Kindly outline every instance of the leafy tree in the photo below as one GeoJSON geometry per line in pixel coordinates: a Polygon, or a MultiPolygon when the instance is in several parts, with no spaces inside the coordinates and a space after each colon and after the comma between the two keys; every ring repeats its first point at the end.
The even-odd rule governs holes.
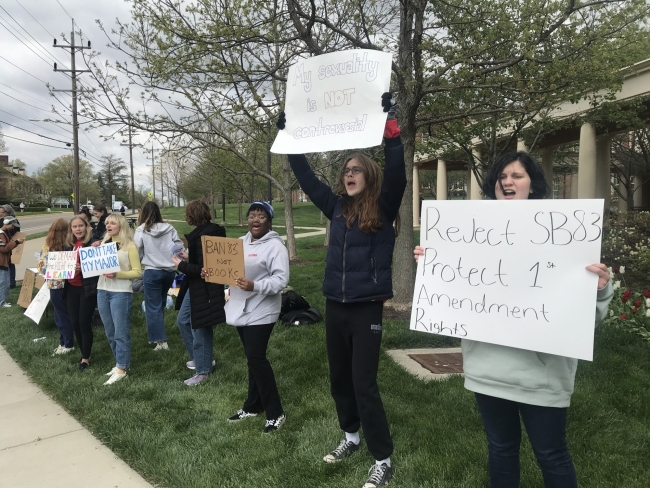
{"type": "MultiPolygon", "coordinates": [[[[52,198],[65,198],[71,206],[74,202],[72,196],[74,186],[74,157],[71,155],[67,155],[56,158],[36,172],[36,178],[41,186],[50,206],[52,206],[52,198]]],[[[87,160],[80,159],[79,163],[80,201],[87,201],[85,200],[97,201],[99,197],[99,188],[97,185],[96,175],[93,173],[91,165],[87,160]]]]}
{"type": "MultiPolygon", "coordinates": [[[[641,23],[649,11],[645,0],[601,0],[593,2],[522,0],[455,0],[440,2],[417,0],[362,3],[345,0],[334,2],[308,2],[301,0],[271,2],[199,0],[182,4],[174,0],[132,0],[132,24],[117,24],[118,39],[112,45],[130,57],[130,64],[118,64],[114,67],[140,89],[148,112],[129,110],[129,88],[120,88],[116,77],[102,65],[94,64],[94,75],[104,94],[84,106],[87,114],[96,119],[130,118],[135,126],[170,137],[188,134],[198,146],[218,148],[233,153],[256,174],[269,178],[284,196],[290,247],[292,239],[290,192],[293,182],[285,159],[279,177],[269,176],[240,149],[242,141],[254,140],[262,145],[283,100],[287,68],[299,57],[353,48],[384,50],[393,53],[393,87],[399,99],[398,118],[402,127],[408,183],[400,214],[403,230],[412,228],[412,168],[418,131],[430,131],[437,139],[448,133],[449,145],[463,151],[475,135],[469,130],[457,135],[456,130],[469,125],[493,135],[514,124],[519,130],[545,113],[554,101],[572,99],[591,89],[610,85],[623,45],[646,33],[641,23]],[[158,103],[160,116],[148,108],[158,103]]],[[[410,302],[414,284],[413,233],[401,231],[395,251],[395,304],[406,307],[410,302]]]]}
{"type": "Polygon", "coordinates": [[[101,167],[97,175],[97,182],[103,202],[110,204],[112,201],[112,196],[115,195],[116,201],[130,201],[130,195],[128,183],[127,166],[123,160],[112,155],[101,157],[101,167]]]}

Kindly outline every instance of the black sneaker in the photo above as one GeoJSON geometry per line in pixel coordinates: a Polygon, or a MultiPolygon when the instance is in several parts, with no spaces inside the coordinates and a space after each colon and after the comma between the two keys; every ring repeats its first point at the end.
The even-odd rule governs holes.
{"type": "Polygon", "coordinates": [[[344,458],[351,455],[359,450],[360,444],[356,444],[343,438],[338,447],[332,451],[323,458],[323,461],[327,463],[335,463],[340,461],[344,458]]]}
{"type": "Polygon", "coordinates": [[[247,412],[242,409],[239,409],[236,414],[228,418],[228,421],[233,422],[239,421],[244,419],[248,417],[253,417],[257,416],[257,413],[247,412]]]}
{"type": "Polygon", "coordinates": [[[269,433],[277,430],[282,426],[286,419],[286,416],[283,414],[278,417],[279,418],[268,420],[267,419],[266,424],[263,433],[269,433]]]}
{"type": "Polygon", "coordinates": [[[369,476],[366,482],[362,488],[375,488],[383,486],[388,485],[394,473],[394,467],[384,463],[377,465],[376,463],[369,469],[369,476]]]}
{"type": "Polygon", "coordinates": [[[90,367],[90,363],[80,361],[78,367],[79,371],[83,372],[84,371],[88,368],[90,367]]]}

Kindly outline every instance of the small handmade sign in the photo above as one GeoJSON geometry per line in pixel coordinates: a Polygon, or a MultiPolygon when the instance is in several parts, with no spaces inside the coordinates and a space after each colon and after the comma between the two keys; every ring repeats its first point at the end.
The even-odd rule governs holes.
{"type": "MultiPolygon", "coordinates": [[[[15,264],[20,264],[22,257],[23,251],[25,246],[23,241],[23,243],[17,246],[12,250],[11,261],[12,259],[12,264],[17,265],[15,264]]],[[[13,237],[14,240],[24,239],[28,236],[25,232],[17,232],[13,237]]]]}
{"type": "Polygon", "coordinates": [[[245,272],[243,246],[243,241],[239,239],[221,237],[201,236],[204,268],[208,271],[206,281],[219,284],[236,285],[236,279],[245,276],[245,272]]]}
{"type": "Polygon", "coordinates": [[[50,298],[50,289],[46,286],[42,286],[38,293],[31,302],[24,313],[24,315],[31,319],[36,323],[39,323],[46,308],[49,302],[50,298]]]}
{"type": "Polygon", "coordinates": [[[59,280],[64,279],[70,279],[74,277],[77,260],[77,251],[63,251],[61,252],[52,252],[48,253],[47,264],[45,275],[45,279],[55,279],[59,280]]]}
{"type": "Polygon", "coordinates": [[[118,260],[116,243],[109,243],[94,247],[85,247],[79,248],[79,252],[82,274],[84,278],[103,275],[120,271],[120,266],[118,260]]]}

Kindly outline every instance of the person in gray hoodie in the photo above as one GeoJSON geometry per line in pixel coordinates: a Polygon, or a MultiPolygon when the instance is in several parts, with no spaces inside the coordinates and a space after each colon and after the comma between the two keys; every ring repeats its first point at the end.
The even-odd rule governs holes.
{"type": "Polygon", "coordinates": [[[175,266],[171,259],[173,250],[184,250],[183,244],[174,227],[167,223],[163,222],[159,207],[155,202],[149,201],[142,207],[140,215],[140,224],[137,228],[134,235],[134,241],[139,251],[141,261],[144,266],[143,281],[144,288],[146,324],[149,343],[157,343],[153,351],[168,350],[166,331],[164,321],[164,312],[167,294],[175,278],[175,266]]]}
{"type": "Polygon", "coordinates": [[[226,320],[228,324],[236,327],[244,348],[248,365],[248,395],[241,409],[227,420],[234,422],[265,412],[266,422],[263,432],[268,433],[279,429],[285,421],[285,417],[272,368],[266,356],[268,342],[281,310],[281,292],[289,282],[289,262],[288,253],[284,244],[277,232],[270,230],[274,211],[270,204],[258,201],[251,204],[247,213],[249,232],[243,237],[244,247],[245,277],[237,278],[237,286],[230,287],[230,297],[225,306],[226,320]]]}

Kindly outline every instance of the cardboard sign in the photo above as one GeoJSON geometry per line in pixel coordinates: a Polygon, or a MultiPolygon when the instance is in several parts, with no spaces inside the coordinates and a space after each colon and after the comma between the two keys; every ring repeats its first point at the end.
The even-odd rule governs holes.
{"type": "Polygon", "coordinates": [[[593,358],[594,318],[598,276],[586,270],[586,266],[600,262],[603,200],[528,200],[523,201],[424,201],[422,211],[421,244],[425,249],[425,255],[419,257],[412,309],[410,329],[588,360],[593,358]]]}
{"type": "Polygon", "coordinates": [[[78,252],[76,251],[63,251],[61,252],[52,252],[48,253],[45,277],[45,279],[69,279],[74,278],[78,252]]]}
{"type": "MultiPolygon", "coordinates": [[[[13,265],[20,264],[22,258],[24,247],[24,242],[16,247],[12,250],[11,260],[13,265]]],[[[28,235],[24,232],[18,232],[13,236],[13,240],[25,239],[28,235]]]]}
{"type": "Polygon", "coordinates": [[[371,147],[381,144],[387,115],[381,105],[381,95],[389,90],[392,60],[392,54],[374,50],[346,50],[299,60],[289,68],[285,105],[286,128],[279,131],[271,149],[272,153],[291,154],[371,147]]]}
{"type": "Polygon", "coordinates": [[[20,307],[26,308],[29,306],[32,300],[34,287],[39,289],[42,288],[45,282],[43,277],[38,272],[36,268],[27,268],[25,271],[19,296],[17,303],[20,307]]]}
{"type": "Polygon", "coordinates": [[[120,271],[120,266],[118,260],[116,243],[113,242],[95,247],[85,247],[79,248],[79,252],[82,274],[84,278],[103,275],[120,271]]]}
{"type": "Polygon", "coordinates": [[[239,239],[221,237],[201,236],[204,268],[209,272],[206,281],[214,283],[225,284],[235,286],[237,278],[245,276],[244,258],[243,249],[243,241],[239,239]]]}
{"type": "Polygon", "coordinates": [[[24,315],[31,319],[38,324],[40,321],[45,310],[46,309],[50,299],[50,291],[47,286],[43,286],[39,291],[27,308],[24,315]]]}

